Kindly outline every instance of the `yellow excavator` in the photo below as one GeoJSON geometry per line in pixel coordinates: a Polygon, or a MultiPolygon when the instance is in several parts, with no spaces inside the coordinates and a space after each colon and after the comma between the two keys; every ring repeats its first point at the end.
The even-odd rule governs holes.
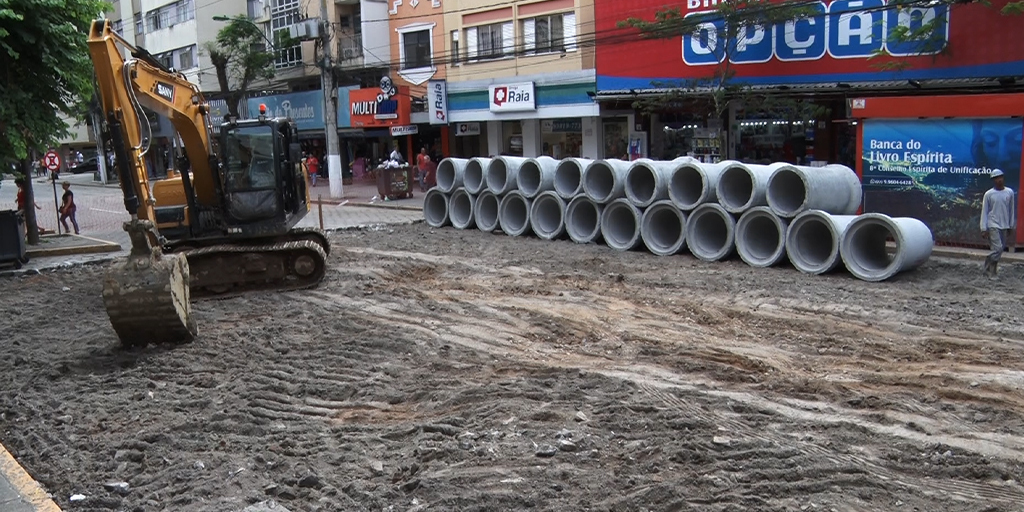
{"type": "Polygon", "coordinates": [[[191,299],[210,297],[228,297],[251,291],[302,289],[317,286],[325,274],[329,243],[323,231],[294,227],[310,210],[308,174],[303,170],[297,130],[290,118],[268,118],[262,105],[257,120],[228,119],[215,128],[202,93],[184,75],[167,68],[145,50],[132,45],[113,31],[107,19],[93,21],[87,43],[95,69],[104,118],[104,138],[108,139],[116,158],[115,165],[130,220],[124,226],[132,241],[127,263],[110,271],[104,279],[103,301],[113,327],[123,346],[189,342],[198,334],[191,310],[191,299]],[[185,157],[181,159],[180,176],[151,182],[145,157],[153,135],[143,107],[169,118],[184,145],[185,157]]]}

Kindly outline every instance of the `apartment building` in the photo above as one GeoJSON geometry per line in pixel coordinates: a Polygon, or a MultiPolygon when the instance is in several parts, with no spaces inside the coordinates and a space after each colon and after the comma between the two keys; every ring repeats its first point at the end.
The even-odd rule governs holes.
{"type": "MultiPolygon", "coordinates": [[[[552,0],[496,2],[492,0],[443,0],[443,22],[429,39],[435,59],[446,63],[447,99],[452,138],[450,154],[460,156],[512,155],[529,157],[547,155],[557,158],[576,156],[595,158],[602,156],[599,108],[593,99],[596,88],[593,44],[593,2],[586,0],[552,0]]],[[[402,49],[410,45],[414,32],[400,32],[402,49]]],[[[400,74],[412,61],[403,57],[398,69],[400,74]]]]}

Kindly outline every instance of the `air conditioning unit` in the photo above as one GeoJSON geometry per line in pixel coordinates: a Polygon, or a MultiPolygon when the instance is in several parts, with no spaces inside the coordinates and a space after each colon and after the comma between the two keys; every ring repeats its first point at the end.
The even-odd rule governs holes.
{"type": "Polygon", "coordinates": [[[343,51],[343,60],[349,60],[358,58],[360,54],[357,49],[351,48],[344,48],[343,51]]]}
{"type": "Polygon", "coordinates": [[[319,38],[319,25],[317,19],[310,19],[288,26],[289,38],[303,40],[319,38]]]}

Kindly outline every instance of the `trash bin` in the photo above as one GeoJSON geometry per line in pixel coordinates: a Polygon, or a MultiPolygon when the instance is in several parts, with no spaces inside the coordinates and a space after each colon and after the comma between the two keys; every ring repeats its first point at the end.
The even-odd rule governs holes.
{"type": "Polygon", "coordinates": [[[391,200],[413,197],[413,175],[412,168],[408,165],[395,168],[377,167],[377,181],[378,193],[381,198],[391,200]]]}
{"type": "Polygon", "coordinates": [[[28,263],[27,250],[25,242],[26,228],[23,216],[20,212],[13,210],[2,210],[0,214],[0,265],[12,265],[16,268],[21,268],[22,264],[28,263]]]}

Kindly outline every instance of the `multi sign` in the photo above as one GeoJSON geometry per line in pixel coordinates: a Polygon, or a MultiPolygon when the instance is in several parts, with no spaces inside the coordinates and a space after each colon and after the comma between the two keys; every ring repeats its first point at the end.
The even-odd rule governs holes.
{"type": "Polygon", "coordinates": [[[430,124],[448,124],[448,110],[446,88],[446,81],[442,79],[440,80],[430,80],[427,87],[430,124]]]}
{"type": "Polygon", "coordinates": [[[519,83],[502,85],[491,85],[489,88],[489,111],[494,112],[530,111],[536,110],[535,101],[534,82],[519,83]]]}
{"type": "Polygon", "coordinates": [[[390,127],[390,132],[392,136],[400,136],[413,135],[418,133],[418,126],[414,125],[408,125],[404,126],[394,126],[390,127]]]}
{"type": "MultiPolygon", "coordinates": [[[[982,3],[917,2],[897,8],[893,0],[827,0],[806,4],[816,15],[765,26],[740,26],[730,41],[724,21],[714,12],[720,0],[686,0],[679,6],[694,28],[673,39],[636,39],[618,44],[597,45],[596,62],[599,91],[671,87],[680,82],[715,77],[715,70],[726,60],[737,65],[731,69],[734,83],[781,85],[805,83],[851,83],[882,80],[945,79],[1024,75],[1024,39],[1018,36],[1020,19],[998,12],[1008,0],[993,0],[991,7],[982,3]],[[905,34],[915,35],[911,41],[905,34]]],[[[665,4],[664,0],[632,0],[628,2],[595,2],[596,31],[615,30],[619,21],[638,16],[650,20],[665,4]]]]}
{"type": "Polygon", "coordinates": [[[395,88],[389,78],[383,77],[380,88],[368,88],[349,91],[349,113],[353,127],[379,127],[408,125],[410,116],[410,102],[408,88],[395,88]]]}

